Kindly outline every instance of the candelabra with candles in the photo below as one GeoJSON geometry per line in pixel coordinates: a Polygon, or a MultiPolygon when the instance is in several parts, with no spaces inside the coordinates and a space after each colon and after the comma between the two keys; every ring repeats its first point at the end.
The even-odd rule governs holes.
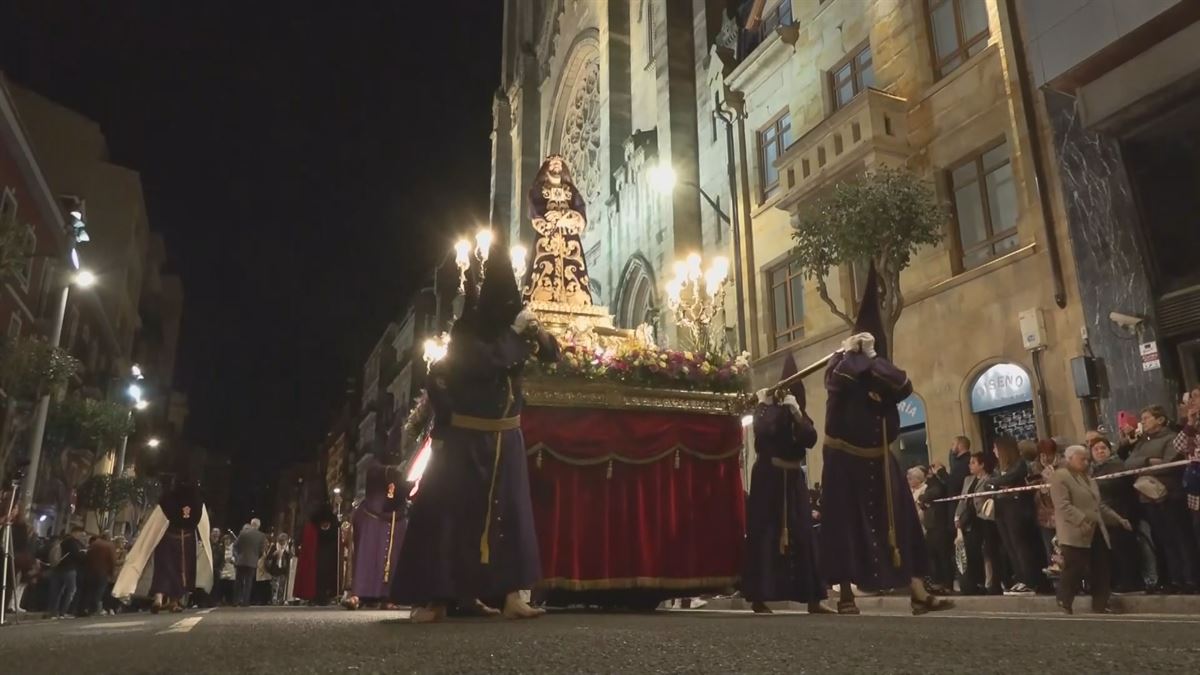
{"type": "Polygon", "coordinates": [[[668,307],[672,312],[676,325],[686,332],[692,349],[703,352],[718,353],[724,349],[724,305],[729,266],[728,260],[723,257],[715,257],[707,270],[703,269],[701,256],[693,253],[684,260],[674,263],[674,278],[666,284],[668,307]]]}
{"type": "Polygon", "coordinates": [[[448,333],[443,332],[437,336],[425,340],[423,344],[423,357],[428,371],[431,366],[439,361],[447,355],[450,338],[448,333]]]}

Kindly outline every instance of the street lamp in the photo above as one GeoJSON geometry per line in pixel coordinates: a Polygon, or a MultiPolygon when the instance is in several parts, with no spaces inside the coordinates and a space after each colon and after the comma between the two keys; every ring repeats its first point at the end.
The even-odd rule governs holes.
{"type": "MultiPolygon", "coordinates": [[[[31,513],[38,474],[40,469],[40,462],[51,392],[47,391],[40,398],[36,408],[34,425],[30,437],[29,466],[21,499],[21,511],[29,517],[31,513]]],[[[96,275],[85,269],[80,269],[78,253],[73,243],[67,255],[77,273],[66,275],[59,300],[49,342],[51,348],[58,348],[61,343],[62,334],[71,285],[76,285],[84,289],[96,284],[96,275]]],[[[76,242],[84,231],[80,219],[76,217],[76,242]]]]}
{"type": "Polygon", "coordinates": [[[154,449],[159,447],[161,444],[161,440],[155,437],[151,437],[153,438],[148,439],[146,443],[147,447],[154,449]]]}
{"type": "MultiPolygon", "coordinates": [[[[132,424],[134,411],[143,411],[149,407],[149,402],[143,398],[143,389],[139,382],[145,378],[139,365],[135,364],[130,367],[130,373],[134,380],[127,386],[126,392],[130,399],[130,408],[127,414],[127,426],[132,424]]],[[[114,476],[121,477],[124,473],[128,441],[128,430],[123,436],[114,467],[114,476]]],[[[155,443],[149,447],[157,447],[157,439],[151,439],[155,443]]]]}

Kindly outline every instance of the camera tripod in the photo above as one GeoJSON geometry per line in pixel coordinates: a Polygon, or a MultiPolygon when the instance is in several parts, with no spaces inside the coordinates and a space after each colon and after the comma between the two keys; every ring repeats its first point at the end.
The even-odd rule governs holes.
{"type": "Polygon", "coordinates": [[[4,512],[5,522],[3,529],[3,554],[2,572],[0,572],[0,626],[5,625],[8,599],[10,569],[13,569],[15,592],[15,570],[12,566],[13,557],[12,544],[12,520],[13,508],[16,502],[20,481],[13,479],[11,493],[7,507],[4,512]]]}

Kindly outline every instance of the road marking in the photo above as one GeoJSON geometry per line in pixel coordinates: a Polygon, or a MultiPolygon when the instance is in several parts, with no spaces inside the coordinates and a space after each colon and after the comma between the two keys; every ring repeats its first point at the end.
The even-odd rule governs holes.
{"type": "Polygon", "coordinates": [[[117,621],[113,622],[109,622],[97,623],[80,626],[81,629],[86,630],[90,630],[108,628],[123,628],[140,626],[146,624],[148,621],[117,621]]]}
{"type": "MultiPolygon", "coordinates": [[[[886,617],[917,620],[932,619],[965,619],[1027,621],[1063,621],[1113,623],[1145,623],[1200,624],[1200,618],[1163,614],[1113,615],[1086,615],[1080,616],[982,612],[969,614],[960,612],[943,613],[939,612],[918,616],[896,613],[866,613],[861,616],[874,617],[886,617]]],[[[703,610],[661,610],[669,613],[682,614],[715,614],[764,618],[763,615],[756,615],[746,610],[719,609],[703,610]]],[[[806,613],[798,610],[775,610],[774,615],[803,615],[806,613]]]]}
{"type": "Polygon", "coordinates": [[[167,629],[156,634],[160,635],[174,633],[186,633],[192,630],[198,623],[202,621],[203,617],[198,616],[183,619],[173,624],[167,629]]]}
{"type": "Polygon", "coordinates": [[[198,614],[205,615],[212,612],[217,608],[214,607],[212,608],[207,608],[199,611],[198,614]]]}

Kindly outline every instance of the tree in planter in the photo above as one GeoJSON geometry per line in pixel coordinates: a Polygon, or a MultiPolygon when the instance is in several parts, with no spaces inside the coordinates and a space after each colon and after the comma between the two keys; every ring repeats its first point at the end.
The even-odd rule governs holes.
{"type": "Polygon", "coordinates": [[[57,395],[65,390],[68,381],[80,369],[80,363],[65,350],[51,346],[41,336],[0,341],[0,385],[6,397],[5,404],[3,433],[0,437],[0,474],[14,455],[14,448],[31,423],[35,404],[46,393],[57,395]]]}
{"type": "Polygon", "coordinates": [[[98,524],[103,531],[111,531],[114,520],[121,510],[128,506],[133,509],[133,523],[140,522],[140,516],[150,502],[148,498],[151,489],[156,483],[148,479],[139,477],[116,477],[108,475],[93,475],[81,484],[77,492],[77,505],[81,511],[95,511],[98,524]]]}
{"type": "MultiPolygon", "coordinates": [[[[117,403],[74,395],[65,398],[51,407],[43,446],[47,456],[47,464],[51,467],[59,487],[57,498],[60,514],[64,514],[71,495],[90,475],[96,460],[120,441],[122,437],[134,430],[126,408],[117,403]]],[[[67,523],[64,517],[58,524],[60,530],[67,523]]]]}
{"type": "Polygon", "coordinates": [[[831,297],[826,279],[831,270],[836,270],[843,265],[860,265],[864,271],[873,262],[878,272],[881,310],[889,345],[905,302],[900,286],[900,274],[911,262],[913,256],[921,247],[938,244],[943,240],[946,214],[931,185],[908,170],[882,167],[868,171],[852,181],[837,183],[830,193],[822,197],[794,222],[795,257],[809,279],[816,279],[819,296],[833,314],[853,330],[857,303],[854,298],[845,309],[831,297]]]}

